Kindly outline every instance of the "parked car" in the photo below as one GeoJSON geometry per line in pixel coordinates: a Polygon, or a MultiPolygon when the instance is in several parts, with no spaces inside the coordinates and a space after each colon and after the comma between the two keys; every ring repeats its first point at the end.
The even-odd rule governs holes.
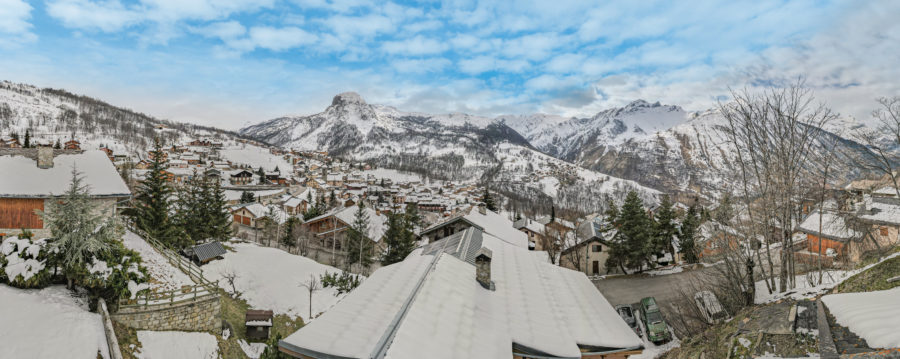
{"type": "Polygon", "coordinates": [[[640,305],[640,314],[647,331],[647,339],[656,344],[668,341],[672,339],[671,333],[668,329],[668,326],[663,317],[654,297],[646,297],[641,300],[640,305]]]}
{"type": "Polygon", "coordinates": [[[640,338],[641,332],[640,326],[637,321],[634,315],[633,308],[629,305],[617,305],[615,308],[618,313],[622,318],[632,329],[640,338]]]}
{"type": "Polygon", "coordinates": [[[728,314],[717,299],[717,298],[711,291],[698,291],[694,297],[695,303],[708,324],[713,324],[719,322],[728,318],[728,314]]]}

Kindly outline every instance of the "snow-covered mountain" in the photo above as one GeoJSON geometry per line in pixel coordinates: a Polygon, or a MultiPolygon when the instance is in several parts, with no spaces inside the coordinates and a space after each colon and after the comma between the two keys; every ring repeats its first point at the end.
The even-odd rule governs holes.
{"type": "Polygon", "coordinates": [[[400,111],[392,107],[367,104],[357,93],[343,93],[334,97],[332,104],[320,113],[308,116],[281,117],[241,129],[240,134],[278,146],[299,150],[325,150],[334,155],[360,160],[371,161],[387,167],[428,173],[432,176],[451,179],[476,177],[499,164],[493,153],[493,147],[500,143],[511,143],[529,147],[528,141],[506,125],[486,118],[461,114],[435,115],[400,111]]]}
{"type": "Polygon", "coordinates": [[[167,144],[193,139],[200,135],[212,138],[234,138],[237,134],[212,128],[162,120],[124,108],[115,106],[94,98],[73,94],[64,90],[37,87],[30,85],[1,81],[0,86],[0,136],[10,136],[16,133],[22,140],[27,130],[31,136],[31,142],[39,144],[54,144],[57,140],[64,142],[74,138],[82,143],[82,148],[95,149],[102,145],[111,149],[116,153],[136,155],[145,153],[155,137],[159,137],[167,144]]]}

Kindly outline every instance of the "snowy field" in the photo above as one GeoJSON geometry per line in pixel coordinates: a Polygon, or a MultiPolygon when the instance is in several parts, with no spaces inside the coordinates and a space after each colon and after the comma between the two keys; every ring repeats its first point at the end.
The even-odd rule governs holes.
{"type": "Polygon", "coordinates": [[[172,358],[187,359],[218,359],[218,345],[215,336],[207,333],[168,331],[156,332],[158,331],[138,331],[137,335],[142,347],[136,357],[140,359],[168,359],[172,358]]]}
{"type": "MultiPolygon", "coordinates": [[[[216,260],[203,267],[205,275],[212,281],[219,280],[219,286],[229,292],[233,289],[224,277],[228,273],[236,273],[235,287],[253,308],[273,310],[277,314],[285,314],[295,317],[302,317],[305,323],[309,322],[309,293],[301,284],[307,282],[311,274],[317,279],[326,272],[339,273],[339,269],[318,263],[308,258],[291,254],[281,250],[248,243],[234,243],[233,247],[237,252],[228,252],[222,260],[216,260]]],[[[333,306],[339,299],[334,288],[326,288],[313,293],[313,315],[325,311],[333,306]]]]}
{"type": "Polygon", "coordinates": [[[822,300],[830,312],[835,318],[837,323],[847,328],[864,339],[871,348],[895,348],[900,347],[900,333],[897,326],[900,321],[900,287],[888,290],[860,293],[843,293],[824,296],[822,300]]]}
{"type": "Polygon", "coordinates": [[[0,284],[0,358],[96,358],[98,350],[104,358],[109,358],[104,331],[100,315],[88,311],[86,301],[72,297],[71,292],[62,286],[54,286],[39,290],[25,290],[13,288],[0,284]]]}
{"type": "Polygon", "coordinates": [[[139,236],[127,230],[122,240],[125,247],[136,251],[140,254],[143,261],[143,265],[147,268],[152,279],[150,281],[150,289],[156,291],[165,291],[179,289],[183,286],[191,286],[195,284],[187,275],[177,268],[171,265],[167,259],[158,252],[139,236]]]}
{"type": "Polygon", "coordinates": [[[424,181],[424,179],[420,175],[413,173],[400,171],[391,169],[381,168],[376,169],[363,171],[363,175],[370,175],[374,176],[378,180],[383,179],[389,179],[396,183],[401,182],[424,181]]]}
{"type": "Polygon", "coordinates": [[[281,171],[282,175],[288,175],[292,170],[293,166],[281,156],[271,154],[267,149],[257,146],[240,144],[235,146],[228,146],[220,151],[221,156],[226,160],[236,164],[244,164],[252,166],[254,170],[261,166],[268,171],[273,171],[276,167],[281,171]]]}

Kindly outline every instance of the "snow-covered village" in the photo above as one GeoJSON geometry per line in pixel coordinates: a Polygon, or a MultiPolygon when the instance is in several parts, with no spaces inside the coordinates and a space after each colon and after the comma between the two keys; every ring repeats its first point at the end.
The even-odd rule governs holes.
{"type": "Polygon", "coordinates": [[[300,1],[0,0],[0,311],[0,358],[151,359],[378,359],[457,358],[564,359],[900,358],[900,73],[892,60],[900,57],[900,4],[893,2],[566,2],[438,1],[430,2],[300,1]]]}

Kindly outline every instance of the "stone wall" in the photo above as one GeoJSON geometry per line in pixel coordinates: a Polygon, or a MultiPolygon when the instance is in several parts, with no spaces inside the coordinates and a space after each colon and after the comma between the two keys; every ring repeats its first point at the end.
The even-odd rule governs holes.
{"type": "Polygon", "coordinates": [[[192,300],[187,300],[170,304],[160,304],[149,306],[131,306],[120,308],[118,312],[111,315],[112,319],[134,329],[162,331],[170,330],[189,331],[209,331],[215,333],[221,332],[221,304],[219,296],[207,296],[192,300]]]}

